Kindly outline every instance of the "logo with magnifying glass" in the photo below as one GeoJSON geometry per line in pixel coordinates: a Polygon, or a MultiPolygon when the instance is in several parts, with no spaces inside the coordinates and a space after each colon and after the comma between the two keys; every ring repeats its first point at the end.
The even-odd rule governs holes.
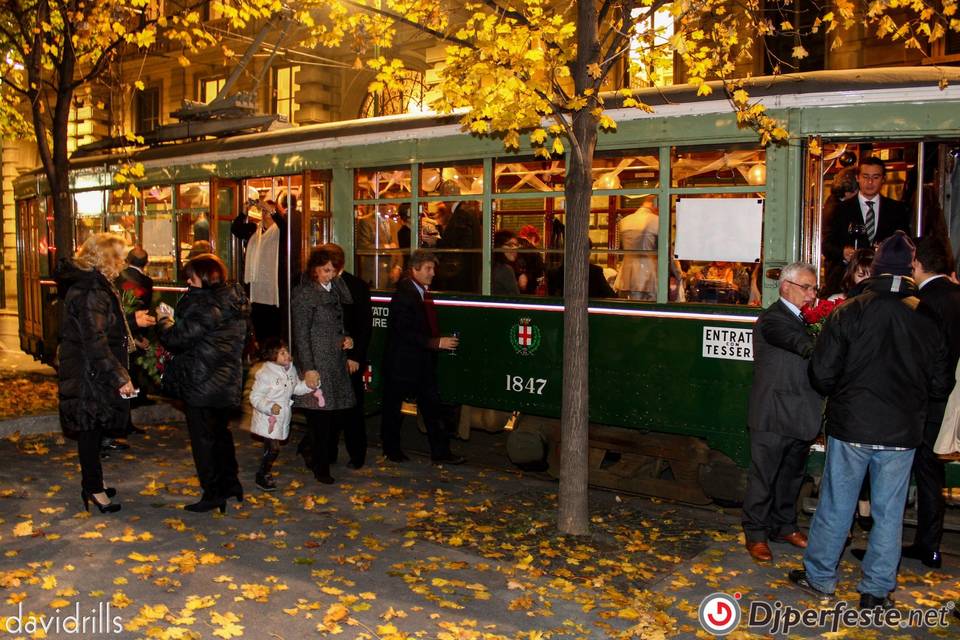
{"type": "Polygon", "coordinates": [[[704,598],[699,606],[698,615],[702,628],[715,636],[725,636],[734,630],[739,624],[741,620],[741,609],[739,603],[741,596],[739,592],[732,595],[718,592],[709,595],[704,598]]]}

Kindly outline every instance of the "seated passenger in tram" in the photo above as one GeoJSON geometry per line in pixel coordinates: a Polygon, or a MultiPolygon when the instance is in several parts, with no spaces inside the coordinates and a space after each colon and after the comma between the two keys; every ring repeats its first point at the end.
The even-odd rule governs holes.
{"type": "MultiPolygon", "coordinates": [[[[590,262],[589,266],[588,283],[588,298],[613,298],[618,297],[606,279],[602,266],[590,262]]],[[[548,295],[562,297],[564,290],[564,266],[562,262],[557,266],[547,272],[548,295]]]]}
{"type": "Polygon", "coordinates": [[[521,291],[520,283],[521,279],[525,282],[527,278],[526,274],[521,271],[522,267],[518,262],[518,255],[517,250],[522,245],[514,232],[506,229],[501,229],[494,234],[494,248],[491,275],[491,291],[493,295],[519,295],[521,291]]]}
{"type": "MultiPolygon", "coordinates": [[[[520,255],[519,259],[522,264],[526,280],[526,284],[520,284],[521,294],[545,296],[547,292],[546,277],[546,268],[542,255],[538,253],[525,253],[520,255]]],[[[528,250],[540,248],[541,235],[535,226],[529,224],[522,227],[518,234],[521,249],[528,250]]]]}

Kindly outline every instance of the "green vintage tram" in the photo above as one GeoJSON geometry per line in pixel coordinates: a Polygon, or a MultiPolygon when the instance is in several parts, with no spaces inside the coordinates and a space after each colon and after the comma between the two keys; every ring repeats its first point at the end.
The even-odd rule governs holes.
{"type": "MultiPolygon", "coordinates": [[[[790,144],[763,148],[752,131],[739,128],[725,100],[698,98],[691,86],[644,91],[640,98],[657,108],[654,114],[614,108],[619,130],[599,138],[589,229],[593,273],[616,293],[591,300],[590,355],[591,471],[593,483],[698,502],[739,499],[748,455],[746,408],[751,376],[751,330],[759,309],[776,299],[776,269],[799,258],[820,264],[821,210],[833,175],[862,156],[880,157],[887,163],[886,195],[912,203],[919,232],[951,233],[955,251],[960,240],[960,85],[960,72],[925,68],[809,73],[751,80],[750,89],[791,132],[790,144]]],[[[431,248],[441,256],[438,302],[442,327],[459,331],[462,344],[456,356],[441,358],[442,392],[447,400],[479,408],[521,413],[518,430],[555,446],[561,392],[562,262],[564,240],[564,158],[544,161],[526,150],[507,154],[499,141],[466,135],[451,117],[410,116],[335,123],[141,149],[123,158],[107,155],[74,158],[72,168],[77,243],[92,231],[111,230],[146,248],[159,294],[172,301],[182,288],[181,266],[195,241],[207,240],[238,277],[241,246],[229,233],[233,218],[264,197],[286,203],[290,274],[298,272],[311,245],[333,240],[348,249],[348,269],[370,282],[376,294],[369,406],[376,407],[379,381],[377,352],[382,343],[390,291],[413,248],[431,248]],[[492,278],[496,263],[519,256],[526,271],[521,295],[499,295],[492,278]],[[136,198],[114,192],[113,175],[121,160],[143,163],[145,175],[136,198]],[[447,223],[455,209],[475,220],[476,235],[453,233],[447,223]],[[509,229],[524,239],[507,250],[494,246],[494,234],[509,229]]],[[[21,347],[39,358],[50,361],[56,346],[56,309],[52,271],[55,252],[45,182],[37,171],[16,180],[21,347]]]]}

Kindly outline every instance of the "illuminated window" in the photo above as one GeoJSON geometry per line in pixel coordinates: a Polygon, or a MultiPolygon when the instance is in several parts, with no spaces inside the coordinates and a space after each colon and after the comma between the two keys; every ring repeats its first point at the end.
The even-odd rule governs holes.
{"type": "Polygon", "coordinates": [[[630,63],[630,86],[636,88],[652,86],[667,86],[673,84],[674,70],[674,51],[670,41],[674,33],[674,19],[669,9],[634,9],[633,16],[636,21],[636,31],[631,39],[629,65],[630,63]]]}
{"type": "Polygon", "coordinates": [[[160,114],[161,108],[160,87],[149,87],[141,91],[136,92],[134,98],[134,127],[135,133],[139,134],[156,129],[160,124],[160,114]]]}
{"type": "Polygon", "coordinates": [[[299,105],[296,100],[296,96],[299,92],[300,86],[297,82],[297,76],[300,70],[299,66],[278,68],[274,72],[274,112],[285,117],[289,123],[296,123],[296,113],[299,109],[299,105]]]}
{"type": "Polygon", "coordinates": [[[411,113],[422,113],[430,111],[424,103],[426,90],[423,72],[412,70],[405,70],[402,86],[396,89],[385,89],[379,92],[368,92],[361,105],[359,116],[363,118],[411,113]]]}
{"type": "Polygon", "coordinates": [[[208,103],[212,101],[218,94],[225,84],[227,79],[220,77],[218,78],[202,78],[198,80],[197,93],[197,98],[199,102],[208,103]]]}

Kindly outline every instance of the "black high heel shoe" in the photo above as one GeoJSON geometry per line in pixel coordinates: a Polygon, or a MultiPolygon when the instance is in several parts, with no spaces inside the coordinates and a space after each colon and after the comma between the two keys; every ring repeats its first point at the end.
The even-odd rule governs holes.
{"type": "Polygon", "coordinates": [[[236,488],[226,493],[225,498],[229,498],[231,497],[235,498],[238,503],[242,503],[244,499],[244,495],[242,487],[238,484],[236,488]]]}
{"type": "Polygon", "coordinates": [[[208,512],[217,509],[222,513],[225,513],[226,509],[226,500],[224,499],[217,500],[201,499],[200,501],[191,504],[185,505],[184,510],[192,512],[201,513],[208,512]]]}
{"type": "MultiPolygon", "coordinates": [[[[89,503],[92,502],[98,508],[101,513],[114,513],[121,510],[121,504],[110,502],[106,504],[102,504],[96,500],[95,495],[82,490],[81,495],[85,511],[89,512],[89,503]]],[[[117,494],[114,488],[112,496],[107,489],[105,492],[109,498],[117,494]]]]}

